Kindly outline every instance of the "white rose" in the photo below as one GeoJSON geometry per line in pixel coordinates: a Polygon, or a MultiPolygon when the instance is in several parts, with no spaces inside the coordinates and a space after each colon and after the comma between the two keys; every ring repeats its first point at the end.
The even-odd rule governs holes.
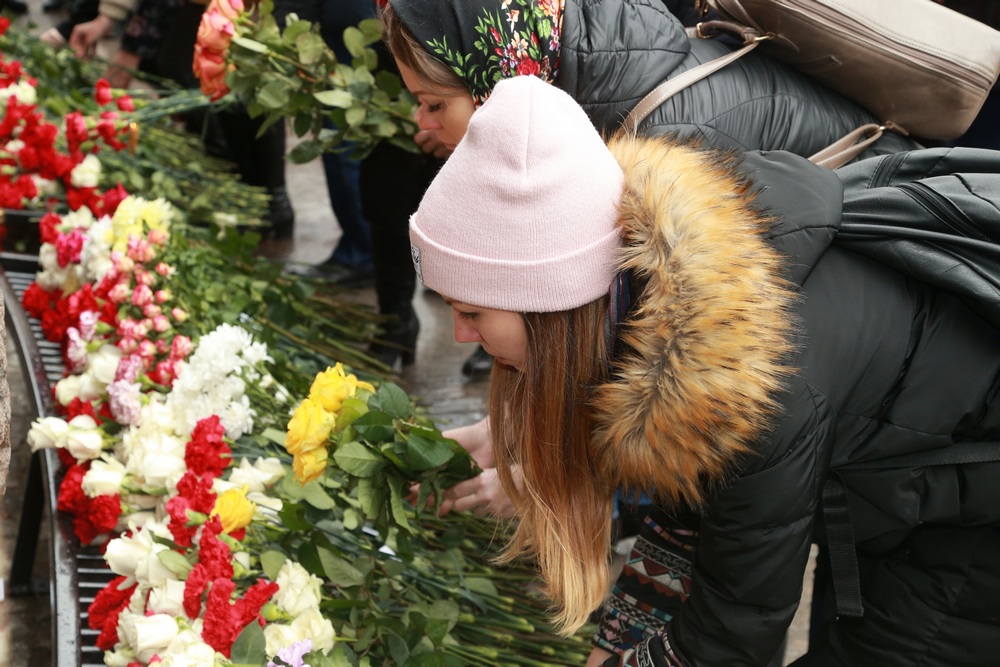
{"type": "Polygon", "coordinates": [[[283,509],[283,501],[266,493],[257,492],[247,493],[247,499],[257,505],[258,510],[254,517],[264,520],[270,521],[277,524],[276,515],[283,509]],[[272,510],[272,512],[265,511],[261,511],[262,509],[267,510],[272,510]]]}
{"type": "Polygon", "coordinates": [[[158,667],[216,667],[216,653],[214,649],[203,641],[199,633],[190,628],[180,632],[177,636],[160,656],[162,661],[158,667]]]}
{"type": "Polygon", "coordinates": [[[138,477],[142,479],[142,488],[148,491],[158,491],[175,485],[182,475],[188,470],[182,453],[159,451],[161,452],[150,452],[143,456],[136,466],[138,477]]]}
{"type": "Polygon", "coordinates": [[[286,474],[286,469],[277,458],[271,457],[267,458],[259,458],[251,465],[247,458],[240,459],[239,466],[233,469],[228,480],[239,488],[246,485],[250,492],[263,492],[286,474]]]}
{"type": "Polygon", "coordinates": [[[36,199],[49,195],[55,195],[61,190],[55,181],[42,177],[36,174],[32,174],[31,176],[35,184],[38,195],[36,199]]]}
{"type": "Polygon", "coordinates": [[[320,650],[325,654],[332,650],[335,640],[335,632],[331,622],[322,615],[318,608],[314,608],[305,611],[291,623],[292,632],[300,639],[311,638],[314,650],[320,650]]]}
{"type": "Polygon", "coordinates": [[[0,96],[4,99],[11,97],[16,97],[19,103],[25,105],[34,105],[37,101],[37,93],[35,88],[29,82],[22,80],[4,90],[0,96]]]}
{"type": "Polygon", "coordinates": [[[311,574],[295,561],[288,560],[281,567],[275,581],[280,589],[273,597],[276,604],[294,618],[308,609],[318,608],[320,601],[320,593],[322,582],[319,578],[311,574]]]}
{"type": "Polygon", "coordinates": [[[141,532],[137,535],[125,536],[113,539],[108,542],[105,554],[105,559],[110,569],[119,575],[134,579],[135,575],[135,570],[139,562],[149,555],[152,545],[150,541],[142,539],[141,532]]]}
{"type": "Polygon", "coordinates": [[[265,652],[267,656],[272,657],[276,656],[279,651],[303,639],[303,637],[297,637],[294,630],[289,625],[274,623],[269,623],[264,627],[265,647],[265,652]]]}
{"type": "Polygon", "coordinates": [[[91,373],[86,372],[78,376],[80,381],[78,387],[79,397],[82,401],[93,401],[103,396],[106,385],[95,380],[91,373]]]}
{"type": "Polygon", "coordinates": [[[147,663],[158,653],[165,650],[178,635],[179,629],[174,617],[164,614],[155,614],[147,616],[128,615],[122,623],[126,641],[134,650],[139,661],[147,663]]]}
{"type": "Polygon", "coordinates": [[[89,469],[85,474],[82,481],[82,488],[85,494],[91,498],[102,495],[111,495],[120,493],[122,482],[126,474],[125,465],[111,457],[103,457],[93,461],[89,469]]]}
{"type": "Polygon", "coordinates": [[[59,448],[65,446],[66,436],[69,430],[69,425],[63,419],[55,417],[46,417],[37,420],[33,423],[27,436],[27,440],[32,452],[45,448],[59,448]]]}
{"type": "Polygon", "coordinates": [[[104,654],[104,662],[106,667],[127,667],[135,662],[135,656],[132,650],[120,644],[117,649],[113,651],[106,651],[104,654]]]}
{"type": "Polygon", "coordinates": [[[95,154],[89,154],[70,172],[71,183],[75,188],[97,187],[101,170],[101,163],[95,154]]]}
{"type": "Polygon", "coordinates": [[[104,444],[104,438],[93,418],[86,415],[79,415],[68,422],[69,429],[67,434],[65,447],[79,462],[96,458],[101,454],[104,444]]]}
{"type": "Polygon", "coordinates": [[[81,376],[77,375],[70,375],[56,382],[55,393],[57,401],[63,406],[67,406],[75,399],[80,397],[80,390],[81,376]]]}
{"type": "Polygon", "coordinates": [[[174,579],[165,581],[162,585],[154,587],[150,592],[147,604],[148,610],[177,617],[186,615],[183,607],[185,582],[174,579]]]}
{"type": "Polygon", "coordinates": [[[117,346],[105,344],[90,356],[88,367],[88,373],[92,375],[96,382],[106,385],[114,381],[118,366],[122,357],[122,352],[117,346]]]}

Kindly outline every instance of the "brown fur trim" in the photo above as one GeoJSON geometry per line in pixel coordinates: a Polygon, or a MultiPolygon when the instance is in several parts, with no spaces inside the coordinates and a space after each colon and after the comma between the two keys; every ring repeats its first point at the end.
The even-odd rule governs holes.
{"type": "Polygon", "coordinates": [[[738,161],[733,154],[706,151],[660,139],[646,139],[618,135],[608,144],[626,174],[626,192],[619,214],[625,243],[622,267],[632,270],[644,287],[637,306],[620,334],[636,353],[622,362],[618,376],[596,390],[594,401],[596,429],[592,446],[597,469],[612,471],[617,486],[652,491],[663,501],[703,506],[707,487],[723,480],[737,457],[766,432],[777,409],[775,397],[789,371],[785,363],[792,348],[789,306],[795,295],[794,288],[781,277],[782,257],[760,236],[774,221],[754,209],[748,182],[734,171],[738,161]]]}

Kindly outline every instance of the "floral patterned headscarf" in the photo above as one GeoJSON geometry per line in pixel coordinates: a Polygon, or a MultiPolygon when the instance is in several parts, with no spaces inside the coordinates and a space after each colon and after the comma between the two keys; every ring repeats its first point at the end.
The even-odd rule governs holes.
{"type": "Polygon", "coordinates": [[[448,65],[468,86],[477,106],[483,103],[499,80],[520,75],[534,75],[549,83],[553,82],[558,74],[564,0],[390,0],[390,4],[403,23],[432,56],[448,65]]]}

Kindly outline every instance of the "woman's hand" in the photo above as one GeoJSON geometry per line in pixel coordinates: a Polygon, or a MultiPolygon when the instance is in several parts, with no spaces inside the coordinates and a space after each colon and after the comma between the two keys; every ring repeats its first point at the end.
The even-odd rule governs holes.
{"type": "Polygon", "coordinates": [[[445,492],[439,515],[443,515],[453,510],[460,511],[471,511],[480,515],[494,516],[500,518],[512,518],[515,514],[514,506],[502,488],[495,468],[483,469],[481,474],[473,478],[460,483],[452,487],[445,492]]]}
{"type": "Polygon", "coordinates": [[[444,159],[451,156],[452,150],[438,139],[436,132],[432,130],[420,130],[414,136],[414,140],[417,145],[423,152],[440,159],[444,159]]]}
{"type": "Polygon", "coordinates": [[[609,658],[613,657],[613,654],[601,648],[595,647],[591,653],[586,664],[586,667],[602,667],[609,658]]]}
{"type": "Polygon", "coordinates": [[[482,469],[493,468],[495,464],[489,430],[489,421],[488,417],[476,423],[444,431],[442,436],[456,440],[468,452],[482,469]]]}

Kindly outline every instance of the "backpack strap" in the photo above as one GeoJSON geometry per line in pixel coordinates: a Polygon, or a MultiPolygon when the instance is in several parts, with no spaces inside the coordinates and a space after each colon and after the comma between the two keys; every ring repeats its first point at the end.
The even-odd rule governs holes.
{"type": "Polygon", "coordinates": [[[822,491],[822,507],[837,614],[838,618],[858,618],[863,616],[863,611],[856,549],[846,488],[838,471],[851,470],[907,468],[992,462],[1000,461],[1000,442],[965,443],[942,448],[870,461],[844,465],[830,471],[822,491]]]}

